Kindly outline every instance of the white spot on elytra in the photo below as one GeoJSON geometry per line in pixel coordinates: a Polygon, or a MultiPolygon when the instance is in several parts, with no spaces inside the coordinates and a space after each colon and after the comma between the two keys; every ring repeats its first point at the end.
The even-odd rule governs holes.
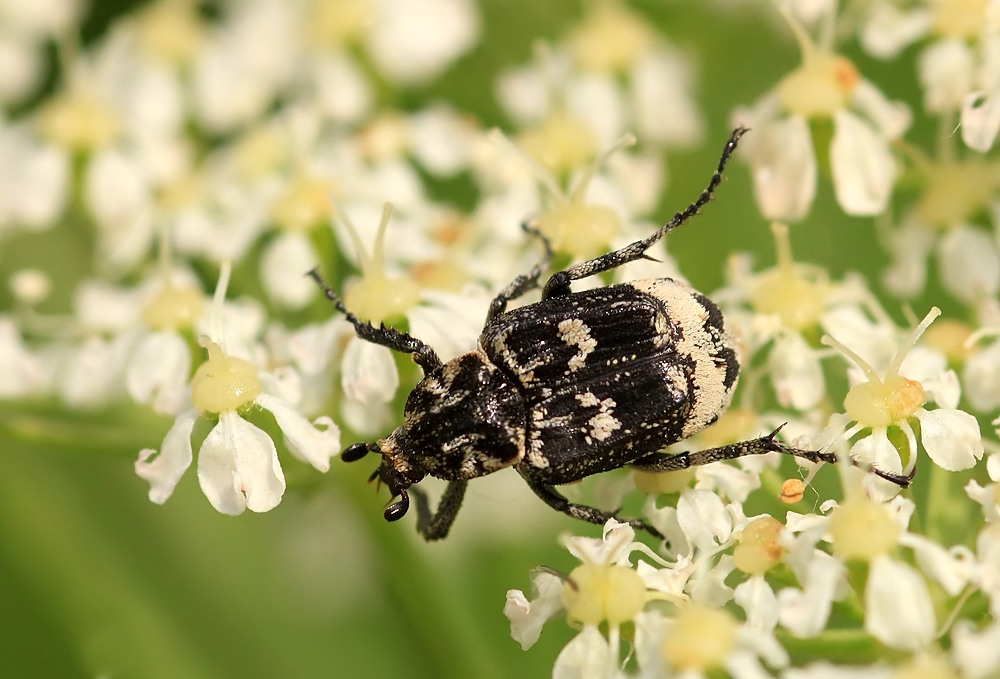
{"type": "Polygon", "coordinates": [[[560,339],[568,345],[577,347],[577,353],[568,361],[568,368],[571,373],[583,367],[587,356],[596,349],[597,343],[591,336],[589,327],[579,319],[567,319],[560,322],[557,327],[560,339]]]}

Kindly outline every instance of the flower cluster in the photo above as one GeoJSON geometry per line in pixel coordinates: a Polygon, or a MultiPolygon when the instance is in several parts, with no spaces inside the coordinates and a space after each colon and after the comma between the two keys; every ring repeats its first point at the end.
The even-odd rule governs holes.
{"type": "Polygon", "coordinates": [[[731,407],[715,424],[665,452],[724,446],[775,430],[796,447],[834,452],[843,463],[822,468],[771,454],[666,474],[622,472],[565,491],[599,507],[628,507],[668,538],[656,546],[613,520],[600,538],[568,537],[565,546],[580,563],[564,574],[542,567],[532,576],[532,595],[512,589],[505,609],[514,639],[528,650],[557,616],[579,631],[554,660],[554,676],[988,677],[1000,671],[1000,417],[1000,360],[1000,167],[992,150],[1000,127],[1000,4],[992,0],[762,0],[752,3],[673,3],[711,27],[712,40],[677,27],[670,10],[616,0],[593,0],[531,49],[499,49],[486,17],[498,8],[471,0],[154,0],[116,16],[95,38],[82,35],[87,8],[78,0],[0,1],[0,248],[6,289],[0,296],[0,407],[100,414],[139,412],[142,441],[126,454],[151,502],[163,504],[194,475],[210,507],[224,514],[271,511],[317,471],[328,472],[343,443],[389,433],[418,371],[386,348],[360,339],[304,273],[318,267],[360,320],[405,329],[447,360],[474,348],[493,294],[537,262],[540,249],[521,224],[540,232],[560,266],[634,242],[686,200],[672,191],[689,180],[682,154],[714,154],[722,119],[749,128],[736,155],[748,166],[755,206],[737,218],[746,242],[774,243],[774,264],[716,241],[717,261],[678,262],[659,245],[645,259],[574,284],[574,289],[643,278],[720,275],[714,298],[741,348],[741,384],[731,407]],[[777,76],[756,79],[741,103],[734,84],[704,82],[716,72],[737,72],[743,43],[718,47],[729,28],[718,9],[744,17],[768,42],[792,44],[777,76]],[[817,261],[809,240],[858,244],[851,263],[817,261]],[[875,471],[912,480],[911,491],[886,482],[875,471]],[[884,75],[913,79],[916,97],[884,75]],[[45,257],[19,257],[42,241],[45,257]]]}

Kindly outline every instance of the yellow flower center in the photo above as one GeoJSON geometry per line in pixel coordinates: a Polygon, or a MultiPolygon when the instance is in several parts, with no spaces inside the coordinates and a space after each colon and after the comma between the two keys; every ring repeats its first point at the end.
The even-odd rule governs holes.
{"type": "Polygon", "coordinates": [[[202,342],[208,353],[208,358],[197,370],[191,381],[191,400],[194,407],[203,412],[216,413],[235,411],[252,403],[260,393],[260,385],[257,369],[248,361],[226,355],[217,343],[204,338],[202,342]]]}
{"type": "Polygon", "coordinates": [[[925,392],[920,383],[898,375],[899,369],[908,352],[941,312],[937,307],[933,307],[899,348],[888,369],[884,378],[880,378],[873,368],[855,352],[829,336],[823,336],[823,343],[836,348],[853,362],[864,372],[867,380],[852,387],[845,398],[844,405],[846,414],[864,427],[883,428],[912,416],[925,403],[925,392]]]}
{"type": "Polygon", "coordinates": [[[738,623],[725,609],[714,609],[696,605],[690,605],[680,609],[675,623],[660,647],[661,656],[668,666],[682,670],[704,671],[721,667],[735,649],[738,636],[738,623]]]}
{"type": "Polygon", "coordinates": [[[287,138],[271,125],[261,125],[250,130],[239,138],[232,150],[232,157],[234,169],[239,179],[246,180],[254,180],[269,176],[280,164],[285,158],[287,147],[287,138]]]}
{"type": "Polygon", "coordinates": [[[987,0],[939,0],[931,4],[932,10],[932,24],[934,32],[943,37],[950,38],[974,40],[978,38],[983,27],[987,4],[987,0]]]}
{"type": "Polygon", "coordinates": [[[590,10],[576,29],[571,32],[568,40],[572,56],[582,69],[601,72],[623,72],[636,63],[650,48],[655,42],[655,31],[644,18],[626,8],[623,3],[612,0],[604,0],[592,4],[590,10]]]}
{"type": "Polygon", "coordinates": [[[562,601],[570,620],[587,625],[596,625],[604,621],[611,625],[617,625],[632,620],[643,608],[647,599],[645,584],[634,570],[625,566],[584,563],[574,569],[562,588],[562,601]]]}
{"type": "Polygon", "coordinates": [[[354,242],[363,276],[353,284],[344,296],[344,305],[359,318],[376,324],[402,315],[419,302],[420,286],[413,278],[404,276],[387,276],[384,269],[384,243],[385,231],[392,212],[391,204],[386,204],[377,232],[372,254],[367,254],[353,226],[346,219],[342,218],[354,242]]]}
{"type": "Polygon", "coordinates": [[[308,18],[304,23],[306,38],[311,45],[322,47],[338,47],[355,42],[364,35],[366,30],[374,18],[371,0],[315,0],[310,4],[308,18]]]}
{"type": "Polygon", "coordinates": [[[849,417],[866,427],[887,427],[896,422],[909,418],[925,401],[925,392],[919,382],[896,375],[881,381],[870,381],[857,384],[850,389],[844,401],[845,412],[849,417]]]}
{"type": "Polygon", "coordinates": [[[159,291],[149,302],[142,311],[142,321],[148,327],[156,329],[168,329],[183,330],[191,327],[200,319],[205,301],[201,291],[191,288],[178,288],[167,286],[159,291]]]}
{"type": "Polygon", "coordinates": [[[817,324],[825,308],[829,285],[824,279],[812,280],[804,275],[792,258],[787,225],[774,223],[772,227],[778,262],[774,268],[759,275],[751,294],[751,303],[758,313],[778,316],[784,327],[794,331],[806,330],[817,324]]]}
{"type": "Polygon", "coordinates": [[[181,65],[191,62],[205,41],[204,29],[193,0],[161,0],[148,6],[138,14],[136,26],[138,42],[148,53],[169,63],[181,65]]]}
{"type": "Polygon", "coordinates": [[[768,516],[762,516],[750,522],[742,531],[733,552],[734,565],[743,572],[752,575],[761,575],[780,562],[786,550],[777,544],[777,539],[784,525],[775,518],[768,516]]]}
{"type": "Polygon", "coordinates": [[[964,361],[970,351],[966,347],[966,342],[972,334],[972,328],[965,323],[951,319],[944,319],[927,330],[924,337],[926,343],[946,356],[949,361],[958,363],[964,361]]]}
{"type": "Polygon", "coordinates": [[[801,65],[782,79],[777,88],[777,94],[783,106],[788,112],[808,118],[829,118],[836,111],[845,107],[860,79],[860,75],[851,61],[839,55],[828,53],[813,52],[806,57],[801,65]]]}
{"type": "Polygon", "coordinates": [[[86,152],[105,147],[115,139],[119,131],[119,124],[114,111],[101,100],[82,88],[74,88],[56,96],[43,106],[37,118],[40,133],[51,142],[73,152],[86,152]]]}
{"type": "Polygon", "coordinates": [[[892,679],[959,679],[960,675],[951,667],[947,659],[938,653],[931,651],[923,651],[896,667],[892,675],[892,679]]]}
{"type": "Polygon", "coordinates": [[[828,524],[834,554],[844,560],[853,559],[867,561],[889,553],[897,543],[901,530],[884,506],[859,493],[854,493],[833,511],[828,524]]]}
{"type": "Polygon", "coordinates": [[[992,202],[994,191],[998,183],[997,171],[993,166],[979,159],[971,159],[960,163],[950,162],[925,166],[924,170],[927,174],[927,181],[923,192],[919,198],[916,207],[917,213],[923,221],[939,228],[949,228],[960,222],[967,221],[987,208],[992,202]]]}
{"type": "Polygon", "coordinates": [[[291,179],[283,191],[274,201],[271,206],[271,216],[276,227],[294,230],[308,230],[327,221],[330,213],[330,194],[332,187],[330,182],[308,176],[303,173],[291,179]]]}
{"type": "Polygon", "coordinates": [[[544,211],[536,220],[536,225],[540,232],[548,238],[555,251],[571,254],[574,258],[586,258],[604,250],[621,228],[620,220],[617,214],[609,208],[598,205],[584,205],[577,202],[552,207],[544,211]]]}
{"type": "Polygon", "coordinates": [[[532,159],[553,175],[559,177],[583,164],[594,156],[596,143],[593,133],[582,121],[565,112],[555,112],[539,125],[520,134],[517,139],[518,146],[532,159]]]}

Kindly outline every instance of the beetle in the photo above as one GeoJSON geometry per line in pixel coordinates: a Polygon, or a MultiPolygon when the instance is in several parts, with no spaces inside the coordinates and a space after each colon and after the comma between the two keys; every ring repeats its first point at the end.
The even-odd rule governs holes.
{"type": "MultiPolygon", "coordinates": [[[[652,472],[672,471],[750,455],[778,452],[817,462],[837,462],[836,453],[794,448],[775,438],[781,427],[762,437],[710,449],[669,455],[657,451],[694,434],[716,421],[730,403],[740,368],[734,339],[726,329],[722,312],[710,299],[683,283],[667,278],[642,280],[573,293],[571,283],[642,258],[651,246],[699,212],[711,199],[745,128],[733,130],[709,183],[696,200],[651,235],[622,248],[551,274],[542,288],[541,301],[507,311],[508,304],[535,287],[552,258],[551,245],[539,234],[546,256],[526,274],[519,275],[492,300],[477,348],[444,364],[432,348],[406,332],[358,320],[314,269],[310,273],[335,308],[345,315],[360,338],[410,355],[425,374],[406,399],[402,425],[380,441],[350,444],[341,455],[346,462],[357,461],[369,453],[381,454],[381,463],[371,477],[387,485],[396,500],[385,509],[384,519],[395,522],[408,512],[411,492],[416,499],[418,531],[428,540],[444,539],[453,523],[470,480],[512,466],[541,500],[563,514],[601,525],[616,514],[567,500],[554,487],[625,466],[652,472]],[[412,487],[429,474],[449,482],[433,515],[425,494],[412,487]]],[[[899,475],[872,469],[878,475],[904,487],[910,480],[899,475]]],[[[626,523],[663,538],[655,528],[637,518],[626,523]]]]}

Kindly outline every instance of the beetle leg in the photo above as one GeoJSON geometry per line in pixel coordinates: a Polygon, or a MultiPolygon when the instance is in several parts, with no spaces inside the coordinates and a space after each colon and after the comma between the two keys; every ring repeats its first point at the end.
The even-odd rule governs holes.
{"type": "Polygon", "coordinates": [[[576,264],[551,276],[543,287],[542,299],[569,294],[571,282],[605,271],[610,270],[644,257],[646,251],[661,239],[670,231],[686,222],[711,200],[713,193],[721,182],[723,172],[728,161],[735,150],[740,138],[748,129],[742,127],[734,129],[720,157],[718,165],[707,186],[693,203],[674,215],[672,219],[651,235],[615,251],[587,261],[576,264]]]}
{"type": "Polygon", "coordinates": [[[362,321],[347,309],[340,298],[325,282],[315,268],[307,273],[319,286],[336,309],[345,315],[346,319],[352,324],[358,337],[362,339],[388,348],[399,352],[412,354],[414,361],[427,373],[441,366],[442,362],[434,350],[427,344],[405,332],[381,325],[377,328],[370,323],[362,321]]]}
{"type": "Polygon", "coordinates": [[[527,476],[522,475],[531,490],[543,501],[552,508],[574,518],[601,525],[612,519],[628,524],[634,528],[642,530],[659,539],[664,539],[663,535],[655,528],[641,519],[624,519],[611,512],[607,512],[590,506],[571,502],[558,492],[553,486],[539,482],[527,476]]]}
{"type": "MultiPolygon", "coordinates": [[[[675,454],[653,453],[631,463],[631,467],[648,472],[659,472],[676,471],[720,461],[736,459],[747,456],[776,452],[802,458],[815,463],[836,463],[841,459],[835,452],[799,449],[788,445],[775,438],[781,427],[766,436],[719,447],[693,452],[686,452],[675,454]]],[[[911,478],[905,475],[883,471],[852,458],[846,458],[852,465],[904,488],[909,485],[911,478]]]]}
{"type": "Polygon", "coordinates": [[[547,269],[553,257],[553,251],[549,239],[529,223],[525,222],[521,226],[525,232],[539,239],[543,246],[545,252],[542,260],[535,265],[527,274],[519,275],[498,294],[492,301],[486,319],[487,326],[495,318],[504,312],[508,303],[532,289],[538,287],[538,280],[543,272],[547,269]]]}
{"type": "Polygon", "coordinates": [[[409,490],[415,500],[417,513],[417,531],[428,541],[432,541],[442,539],[446,537],[454,521],[462,502],[468,483],[466,479],[457,479],[449,483],[439,503],[437,510],[432,516],[427,495],[420,488],[412,487],[409,490]]]}

